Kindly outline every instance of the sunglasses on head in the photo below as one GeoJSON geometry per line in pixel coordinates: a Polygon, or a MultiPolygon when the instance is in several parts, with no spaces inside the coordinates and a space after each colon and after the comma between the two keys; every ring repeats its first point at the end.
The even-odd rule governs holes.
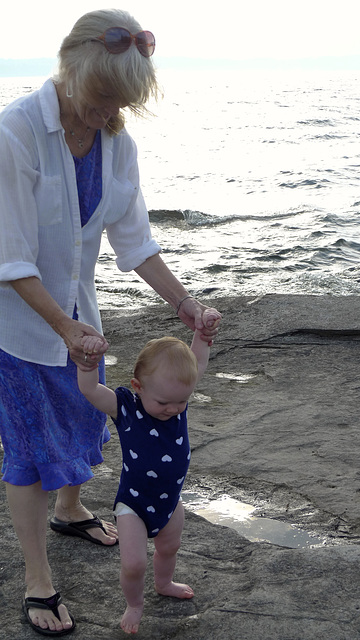
{"type": "Polygon", "coordinates": [[[122,53],[128,50],[133,41],[142,56],[149,57],[153,55],[155,48],[155,36],[149,31],[142,31],[134,35],[131,34],[127,29],[120,27],[113,27],[108,29],[100,36],[96,40],[101,41],[109,52],[113,54],[117,54],[122,53]]]}

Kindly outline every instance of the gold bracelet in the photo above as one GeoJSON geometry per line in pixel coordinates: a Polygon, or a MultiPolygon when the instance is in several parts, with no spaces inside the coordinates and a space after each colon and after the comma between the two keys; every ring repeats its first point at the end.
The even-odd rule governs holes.
{"type": "Polygon", "coordinates": [[[186,295],[185,297],[180,300],[177,306],[176,310],[176,314],[177,316],[181,305],[185,300],[189,298],[193,298],[193,296],[191,295],[186,295]]]}

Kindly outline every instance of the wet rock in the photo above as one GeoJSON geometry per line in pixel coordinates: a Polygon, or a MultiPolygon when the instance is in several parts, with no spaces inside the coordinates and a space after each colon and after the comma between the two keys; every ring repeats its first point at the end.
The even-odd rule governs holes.
{"type": "MultiPolygon", "coordinates": [[[[360,499],[358,406],[360,390],[359,358],[360,344],[360,303],[357,297],[270,296],[259,298],[219,298],[214,305],[224,314],[222,329],[212,349],[210,364],[190,403],[189,424],[192,458],[186,486],[213,499],[225,494],[255,505],[260,515],[290,523],[325,538],[326,544],[320,547],[291,549],[264,542],[251,542],[229,528],[217,526],[188,511],[175,579],[188,582],[195,590],[195,599],[183,602],[159,596],[153,591],[151,561],[153,544],[149,541],[149,565],[146,582],[146,606],[138,638],[150,640],[219,640],[225,637],[241,640],[315,640],[360,640],[360,499]]],[[[125,604],[119,586],[119,549],[107,549],[48,531],[49,555],[55,583],[78,623],[73,637],[82,640],[114,640],[126,637],[118,625],[125,604]]],[[[148,339],[173,334],[190,343],[191,334],[165,305],[161,304],[135,313],[103,312],[104,333],[111,343],[106,374],[110,385],[129,384],[135,355],[148,339]]],[[[26,625],[20,606],[24,591],[23,562],[5,500],[5,486],[0,483],[0,607],[1,617],[0,640],[27,640],[38,636],[26,625]]],[[[104,450],[105,461],[84,489],[83,502],[101,517],[109,518],[118,479],[122,454],[113,427],[109,425],[115,436],[104,450]]]]}

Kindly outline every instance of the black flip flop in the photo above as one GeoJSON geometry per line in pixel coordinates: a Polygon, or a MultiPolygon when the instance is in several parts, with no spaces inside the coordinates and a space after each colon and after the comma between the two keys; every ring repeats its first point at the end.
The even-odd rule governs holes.
{"type": "Polygon", "coordinates": [[[60,620],[60,617],[58,607],[62,602],[60,593],[59,592],[48,598],[44,598],[28,597],[23,599],[23,608],[26,618],[33,630],[43,635],[57,637],[66,635],[72,632],[75,628],[76,624],[74,619],[69,611],[69,616],[72,622],[72,627],[69,629],[65,629],[58,631],[49,629],[44,629],[33,623],[29,615],[29,609],[32,608],[51,610],[54,615],[60,620]]]}
{"type": "Polygon", "coordinates": [[[91,519],[78,522],[65,522],[60,520],[54,516],[50,521],[50,528],[54,531],[66,535],[78,537],[102,546],[114,546],[118,543],[117,539],[113,545],[107,545],[90,535],[86,530],[95,527],[102,529],[106,533],[105,529],[101,523],[100,519],[96,516],[91,519]]]}

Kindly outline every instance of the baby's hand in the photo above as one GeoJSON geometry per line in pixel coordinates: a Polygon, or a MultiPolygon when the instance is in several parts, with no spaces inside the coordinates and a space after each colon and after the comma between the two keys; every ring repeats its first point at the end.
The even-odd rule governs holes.
{"type": "Polygon", "coordinates": [[[215,309],[213,308],[208,308],[203,312],[202,319],[203,323],[206,328],[210,329],[214,329],[218,327],[220,323],[222,315],[215,309]]]}
{"type": "Polygon", "coordinates": [[[222,317],[220,313],[216,309],[212,308],[206,308],[202,316],[202,320],[205,328],[212,331],[210,332],[212,333],[211,337],[209,336],[208,345],[210,348],[213,344],[213,340],[217,334],[219,325],[222,317]]]}
{"type": "Polygon", "coordinates": [[[109,346],[105,338],[100,338],[96,336],[89,335],[85,335],[81,340],[82,347],[85,354],[91,355],[95,355],[99,352],[104,353],[104,347],[106,351],[109,346]]]}

